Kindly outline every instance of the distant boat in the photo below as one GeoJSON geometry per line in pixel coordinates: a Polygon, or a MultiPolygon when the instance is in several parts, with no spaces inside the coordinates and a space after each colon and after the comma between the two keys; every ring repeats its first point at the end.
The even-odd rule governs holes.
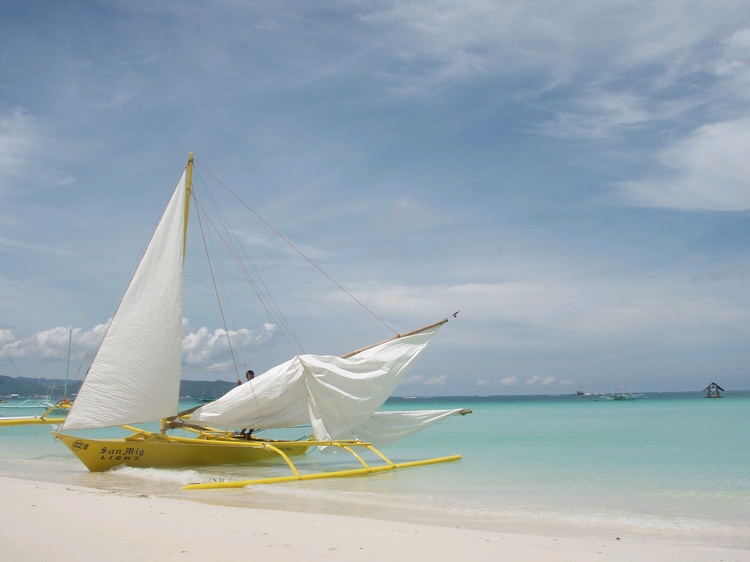
{"type": "MultiPolygon", "coordinates": [[[[68,379],[72,338],[72,330],[70,330],[68,352],[67,366],[63,398],[55,402],[51,401],[51,389],[46,397],[40,400],[33,400],[29,398],[17,404],[9,403],[4,399],[0,409],[6,409],[15,413],[23,413],[27,415],[17,416],[6,416],[0,413],[0,426],[39,424],[59,424],[63,422],[67,413],[71,407],[71,403],[68,398],[68,379]],[[38,415],[28,415],[33,411],[38,412],[38,415]]],[[[12,394],[9,398],[18,398],[18,394],[12,394]]]]}
{"type": "MultiPolygon", "coordinates": [[[[192,154],[115,315],[61,430],[54,433],[91,471],[103,471],[119,465],[156,468],[244,463],[274,458],[285,461],[294,474],[274,481],[297,480],[371,473],[403,467],[459,460],[460,455],[395,464],[374,448],[373,443],[393,441],[467,410],[377,411],[404,378],[412,364],[447,319],[342,356],[302,354],[233,389],[219,399],[184,412],[177,412],[182,356],[182,288],[189,202],[196,197],[191,188],[193,161],[192,154]],[[301,476],[288,457],[305,454],[311,448],[352,453],[364,468],[301,476]],[[254,428],[285,428],[311,425],[314,436],[311,440],[282,441],[249,437],[254,428]],[[70,435],[67,431],[119,426],[134,433],[126,438],[97,439],[70,435]],[[369,467],[353,449],[368,450],[387,464],[369,467]],[[161,420],[161,431],[146,431],[127,424],[161,420]],[[193,436],[180,437],[166,431],[178,428],[193,436]]],[[[237,486],[243,482],[228,482],[190,486],[211,487],[237,486]]],[[[196,203],[197,211],[205,213],[205,206],[196,203]]]]}
{"type": "Polygon", "coordinates": [[[625,390],[624,386],[621,385],[620,392],[616,393],[612,393],[608,395],[604,394],[600,397],[604,400],[612,400],[621,401],[634,400],[638,399],[647,398],[646,395],[634,393],[630,390],[625,390]]]}
{"type": "Polygon", "coordinates": [[[51,401],[49,397],[46,397],[38,400],[32,398],[28,398],[19,403],[7,403],[7,401],[3,401],[6,405],[1,405],[0,408],[4,408],[16,410],[44,410],[54,406],[57,404],[51,401]]]}

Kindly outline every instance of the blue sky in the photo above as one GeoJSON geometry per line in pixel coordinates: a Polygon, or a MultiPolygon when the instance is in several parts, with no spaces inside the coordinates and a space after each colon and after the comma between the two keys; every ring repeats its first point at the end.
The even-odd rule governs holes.
{"type": "MultiPolygon", "coordinates": [[[[96,327],[105,321],[191,152],[332,276],[398,331],[407,331],[461,310],[441,331],[398,393],[418,395],[608,392],[623,385],[639,391],[700,390],[714,379],[726,389],[748,389],[750,327],[750,4],[745,1],[592,1],[347,2],[31,1],[1,3],[0,9],[0,375],[64,377],[70,328],[78,364],[90,349],[96,327]]],[[[303,267],[282,261],[265,278],[306,352],[341,354],[390,336],[381,324],[335,297],[333,288],[319,279],[303,283],[303,267]]],[[[200,307],[186,313],[187,378],[234,380],[234,372],[200,370],[221,360],[213,335],[221,326],[200,307]]],[[[252,367],[259,373],[286,358],[261,315],[243,317],[252,367]]]]}

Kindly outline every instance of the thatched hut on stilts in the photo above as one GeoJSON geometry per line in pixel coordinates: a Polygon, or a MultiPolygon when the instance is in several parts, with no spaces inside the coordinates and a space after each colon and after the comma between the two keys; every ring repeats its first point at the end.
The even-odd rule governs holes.
{"type": "Polygon", "coordinates": [[[724,392],[724,389],[720,387],[717,383],[713,382],[707,386],[704,390],[707,398],[720,398],[721,396],[720,392],[724,392]]]}

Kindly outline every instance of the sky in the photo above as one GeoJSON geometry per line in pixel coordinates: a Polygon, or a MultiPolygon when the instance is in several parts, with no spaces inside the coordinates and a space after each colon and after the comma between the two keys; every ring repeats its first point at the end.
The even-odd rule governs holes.
{"type": "MultiPolygon", "coordinates": [[[[638,392],[701,390],[714,380],[727,390],[750,389],[750,4],[746,0],[682,1],[378,1],[257,2],[17,0],[0,3],[0,375],[64,378],[72,330],[72,378],[82,378],[90,353],[191,153],[378,318],[334,295],[336,288],[285,250],[275,263],[260,257],[267,283],[304,351],[338,355],[392,336],[383,323],[401,333],[450,316],[396,395],[493,395],[610,392],[624,386],[638,392]]],[[[227,358],[216,332],[223,326],[200,305],[185,311],[184,369],[186,378],[236,380],[235,371],[211,369],[227,358]]],[[[237,325],[247,343],[248,364],[259,374],[287,358],[267,317],[247,313],[237,325]]]]}

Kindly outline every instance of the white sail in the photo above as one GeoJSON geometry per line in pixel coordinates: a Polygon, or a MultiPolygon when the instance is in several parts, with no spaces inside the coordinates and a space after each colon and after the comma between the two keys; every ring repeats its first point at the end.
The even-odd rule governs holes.
{"type": "Polygon", "coordinates": [[[390,411],[376,412],[353,432],[349,435],[343,434],[339,435],[337,439],[357,439],[371,443],[378,447],[394,442],[429,427],[438,422],[450,416],[468,413],[466,409],[451,409],[449,410],[425,410],[403,411],[390,411]]]}
{"type": "Polygon", "coordinates": [[[187,172],[183,174],[115,315],[64,424],[63,429],[95,428],[155,420],[176,414],[178,407],[181,361],[182,327],[182,290],[187,172]]]}
{"type": "Polygon", "coordinates": [[[192,413],[190,423],[233,428],[243,427],[270,428],[312,425],[317,440],[326,440],[356,436],[358,428],[367,422],[404,379],[417,356],[427,345],[440,326],[434,326],[428,330],[388,341],[363,351],[347,359],[332,356],[302,355],[274,368],[229,392],[217,400],[201,407],[192,413]]]}

